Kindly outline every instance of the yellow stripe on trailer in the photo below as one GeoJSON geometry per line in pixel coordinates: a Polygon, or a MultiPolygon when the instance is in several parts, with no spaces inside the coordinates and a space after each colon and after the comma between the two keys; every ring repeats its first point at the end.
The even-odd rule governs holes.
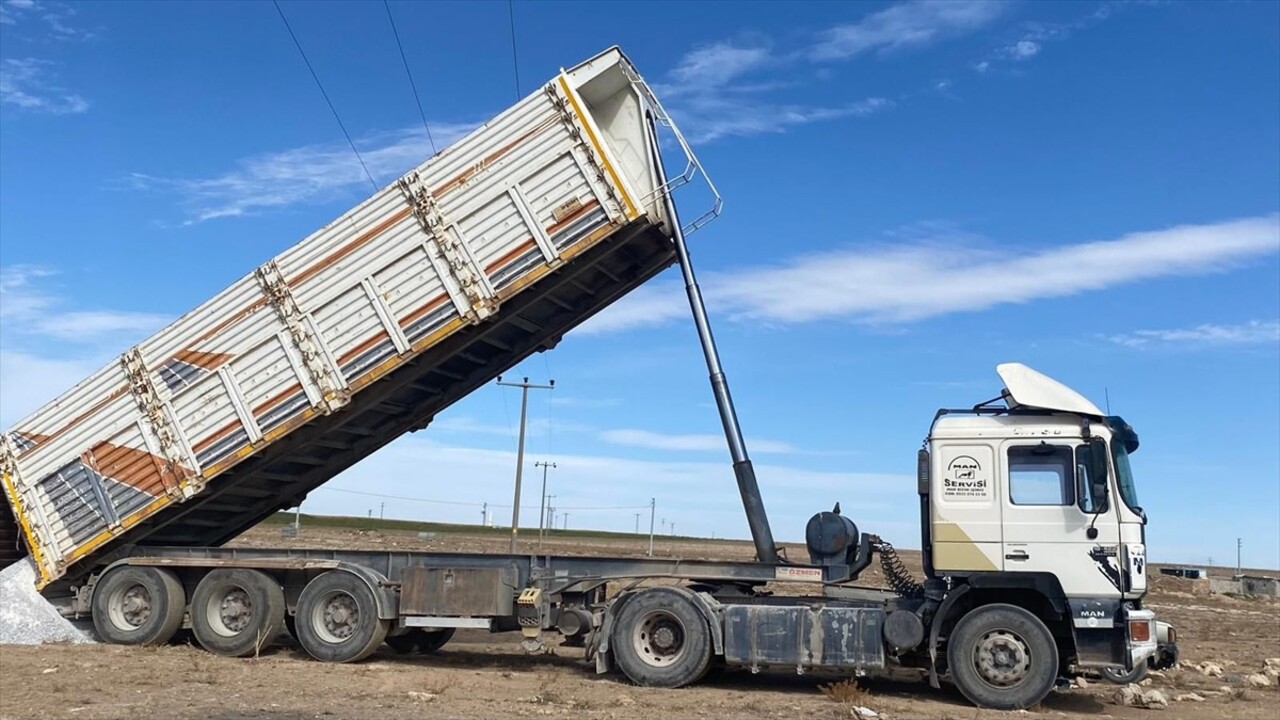
{"type": "Polygon", "coordinates": [[[604,147],[595,133],[589,120],[578,101],[576,94],[570,87],[563,74],[558,79],[561,88],[571,104],[575,113],[586,132],[596,152],[614,184],[619,190],[627,210],[627,219],[631,220],[638,216],[637,208],[620,176],[611,163],[604,147]]]}

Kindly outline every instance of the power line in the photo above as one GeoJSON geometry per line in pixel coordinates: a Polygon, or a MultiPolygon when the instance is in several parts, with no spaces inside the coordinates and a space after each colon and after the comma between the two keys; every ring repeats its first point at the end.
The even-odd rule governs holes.
{"type": "MultiPolygon", "coordinates": [[[[450,501],[378,493],[324,486],[317,489],[328,491],[376,498],[454,506],[473,507],[508,508],[512,506],[499,504],[472,502],[450,501]]],[[[589,511],[620,510],[630,510],[648,508],[649,504],[641,506],[574,506],[556,509],[589,511]]],[[[527,507],[522,506],[523,509],[533,509],[531,506],[527,507]]]]}
{"type": "Polygon", "coordinates": [[[272,0],[281,18],[304,62],[322,95],[360,164],[375,191],[379,188],[356,147],[350,135],[341,120],[337,110],[324,89],[318,76],[306,55],[299,41],[281,7],[278,0],[272,0]]]}
{"type": "Polygon", "coordinates": [[[516,41],[516,31],[514,19],[514,15],[513,0],[508,0],[508,5],[512,51],[515,82],[516,96],[517,100],[522,97],[520,85],[517,48],[516,41]]]}
{"type": "Polygon", "coordinates": [[[416,86],[413,79],[407,59],[389,4],[388,0],[383,0],[384,6],[406,71],[423,125],[432,148],[433,156],[437,151],[416,86]]]}

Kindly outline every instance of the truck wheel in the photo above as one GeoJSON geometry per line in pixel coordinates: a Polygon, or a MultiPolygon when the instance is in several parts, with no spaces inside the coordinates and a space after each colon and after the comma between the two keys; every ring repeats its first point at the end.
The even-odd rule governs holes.
{"type": "Polygon", "coordinates": [[[360,579],[346,571],[330,571],[315,577],[303,590],[299,598],[295,620],[298,641],[311,656],[322,661],[351,662],[360,660],[373,653],[386,637],[390,623],[379,618],[376,600],[372,590],[360,579]]]}
{"type": "Polygon", "coordinates": [[[455,628],[431,629],[414,629],[400,635],[387,637],[385,641],[395,652],[403,654],[411,654],[416,653],[425,654],[434,653],[444,646],[454,635],[455,628]]]}
{"type": "Polygon", "coordinates": [[[1124,685],[1140,682],[1148,676],[1149,667],[1148,662],[1144,661],[1135,666],[1133,670],[1127,672],[1117,668],[1104,668],[1099,672],[1103,678],[1118,685],[1124,685]]]}
{"type": "Polygon", "coordinates": [[[191,611],[192,630],[200,645],[213,654],[234,657],[242,657],[255,654],[275,640],[283,630],[286,605],[282,588],[274,578],[260,571],[237,568],[225,568],[212,570],[200,580],[192,596],[191,611]]]}
{"type": "Polygon", "coordinates": [[[1053,688],[1058,672],[1058,653],[1052,634],[1038,618],[1023,608],[1006,604],[990,604],[972,610],[958,622],[948,641],[948,661],[952,679],[966,698],[979,707],[1003,710],[1026,709],[1039,703],[1053,688]]]}
{"type": "Polygon", "coordinates": [[[149,567],[121,566],[110,571],[96,584],[92,601],[92,613],[95,631],[109,643],[132,645],[157,645],[167,643],[181,627],[186,603],[183,585],[174,573],[164,569],[149,567]]]}
{"type": "Polygon", "coordinates": [[[712,654],[710,628],[700,609],[682,593],[670,588],[651,588],[637,593],[626,602],[616,617],[611,645],[618,666],[630,680],[638,685],[675,688],[695,682],[704,676],[710,666],[712,654]]]}

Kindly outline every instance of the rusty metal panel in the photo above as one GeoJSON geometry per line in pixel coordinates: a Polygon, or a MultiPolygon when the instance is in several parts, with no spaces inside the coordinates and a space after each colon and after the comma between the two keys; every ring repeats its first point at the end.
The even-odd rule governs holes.
{"type": "Polygon", "coordinates": [[[885,614],[878,608],[745,605],[729,605],[724,611],[725,658],[730,663],[753,666],[791,666],[800,669],[812,667],[853,668],[883,667],[884,652],[880,637],[885,614]]]}
{"type": "Polygon", "coordinates": [[[513,605],[517,582],[516,568],[430,568],[422,566],[412,566],[404,569],[401,576],[400,614],[405,615],[483,616],[493,617],[510,616],[513,612],[513,605]]]}

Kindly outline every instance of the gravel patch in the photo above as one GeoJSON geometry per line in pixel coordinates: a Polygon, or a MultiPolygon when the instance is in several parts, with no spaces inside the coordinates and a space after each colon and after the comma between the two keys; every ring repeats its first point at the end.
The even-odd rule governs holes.
{"type": "Polygon", "coordinates": [[[66,643],[81,643],[94,642],[91,638],[58,613],[55,607],[35,590],[35,564],[28,558],[0,570],[0,644],[32,645],[55,642],[66,643]]]}

